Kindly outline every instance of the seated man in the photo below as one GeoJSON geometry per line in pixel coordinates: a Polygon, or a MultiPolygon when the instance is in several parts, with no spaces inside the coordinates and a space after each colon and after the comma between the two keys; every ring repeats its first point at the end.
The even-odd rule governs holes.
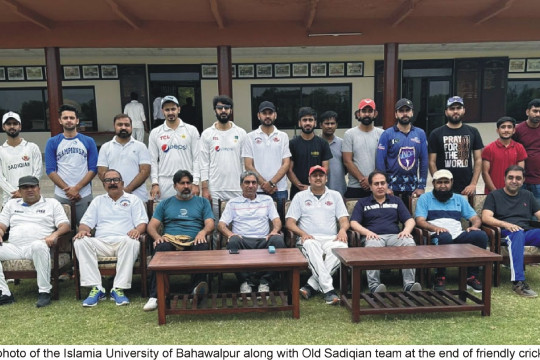
{"type": "MultiPolygon", "coordinates": [[[[257,193],[258,184],[256,174],[251,171],[246,171],[241,174],[240,180],[242,195],[228,201],[226,205],[218,225],[218,229],[227,239],[227,249],[237,250],[242,249],[263,249],[272,246],[279,248],[285,248],[283,235],[279,233],[281,226],[281,221],[271,196],[257,193]],[[273,223],[270,231],[269,221],[273,223]],[[232,224],[232,231],[227,227],[232,224]]],[[[255,273],[238,272],[236,275],[241,284],[240,293],[251,293],[253,285],[258,282],[258,292],[269,292],[275,272],[267,272],[254,279],[255,273]]]]}
{"type": "MultiPolygon", "coordinates": [[[[484,231],[480,230],[481,220],[474,210],[462,195],[453,193],[452,189],[453,181],[453,174],[447,170],[438,170],[433,175],[433,191],[420,196],[416,205],[415,218],[417,226],[430,232],[432,243],[440,245],[469,243],[484,249],[487,248],[488,237],[484,231]],[[471,221],[471,226],[464,232],[462,228],[461,217],[471,221]]],[[[475,292],[482,292],[482,285],[478,279],[479,267],[469,267],[467,271],[467,287],[475,292]]],[[[438,268],[434,285],[434,290],[445,290],[445,268],[438,268]]]]}
{"type": "Polygon", "coordinates": [[[513,291],[524,297],[537,297],[537,293],[531,289],[525,281],[524,264],[523,258],[524,254],[524,246],[540,246],[540,229],[531,227],[530,222],[533,215],[540,220],[540,204],[531,192],[522,188],[524,181],[524,169],[516,165],[512,165],[505,170],[505,183],[504,188],[495,190],[489,193],[485,201],[482,213],[482,220],[485,225],[501,227],[501,241],[506,241],[510,257],[511,279],[513,283],[513,291]]]}
{"type": "Polygon", "coordinates": [[[347,248],[347,231],[349,227],[348,213],[340,193],[326,188],[327,176],[326,169],[319,164],[310,168],[309,173],[309,188],[300,192],[293,198],[286,216],[286,227],[294,233],[298,238],[297,244],[302,246],[302,252],[308,260],[312,275],[300,290],[301,295],[307,300],[319,291],[323,293],[325,302],[330,305],[337,305],[340,301],[334,289],[332,276],[340,264],[339,260],[332,252],[332,248],[347,248]],[[337,230],[336,219],[339,223],[339,231],[337,230]]]}
{"type": "Polygon", "coordinates": [[[102,284],[102,279],[98,266],[98,256],[110,257],[117,256],[116,274],[110,296],[118,306],[129,304],[129,300],[124,294],[124,289],[130,289],[134,264],[138,256],[140,248],[139,236],[146,231],[148,220],[145,206],[138,196],[124,192],[124,183],[118,170],[110,169],[103,174],[103,184],[107,193],[97,196],[90,204],[82,218],[79,227],[79,232],[75,235],[73,244],[79,263],[81,287],[92,287],[88,297],[81,303],[85,307],[91,307],[96,306],[99,300],[105,299],[105,290],[102,284]],[[95,237],[90,233],[95,228],[95,237]]]}
{"type": "MultiPolygon", "coordinates": [[[[214,231],[214,219],[210,202],[205,198],[193,195],[192,190],[193,176],[188,170],[178,170],[173,177],[173,182],[176,195],[159,202],[148,225],[148,233],[154,240],[155,252],[164,251],[173,251],[177,248],[158,232],[163,224],[163,235],[188,235],[193,241],[192,245],[183,250],[209,250],[209,245],[206,236],[214,231]]],[[[155,273],[151,273],[150,298],[143,308],[146,312],[157,309],[157,285],[155,273]]],[[[195,274],[192,278],[193,294],[203,294],[207,292],[206,274],[195,274]]]]}
{"type": "MultiPolygon", "coordinates": [[[[412,246],[416,245],[411,235],[415,223],[407,208],[399,197],[388,194],[388,182],[387,175],[383,172],[376,170],[368,175],[368,181],[372,195],[359,199],[354,208],[351,218],[351,228],[361,234],[366,247],[375,247],[412,246]],[[403,223],[403,228],[400,232],[399,222],[403,223]]],[[[415,269],[402,269],[404,291],[421,291],[421,285],[415,281],[415,269]]],[[[380,282],[380,270],[368,270],[367,274],[368,286],[372,293],[386,291],[386,286],[380,282]]]]}
{"type": "MultiPolygon", "coordinates": [[[[0,215],[0,261],[25,259],[32,260],[37,273],[38,296],[37,307],[43,307],[49,305],[51,301],[50,292],[52,286],[50,282],[51,274],[51,263],[49,247],[57,241],[58,237],[70,231],[70,226],[62,205],[56,200],[52,198],[43,198],[40,194],[39,180],[33,176],[24,176],[18,180],[18,189],[22,197],[9,200],[4,207],[0,215]],[[2,243],[2,238],[10,226],[9,242],[2,243]]],[[[9,289],[0,262],[0,305],[9,304],[15,301],[9,289]]]]}

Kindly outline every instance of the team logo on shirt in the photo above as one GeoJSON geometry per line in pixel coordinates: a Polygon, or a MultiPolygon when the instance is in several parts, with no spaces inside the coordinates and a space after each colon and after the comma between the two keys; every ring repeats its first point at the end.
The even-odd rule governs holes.
{"type": "Polygon", "coordinates": [[[311,151],[311,156],[314,157],[318,157],[320,155],[319,151],[311,151]]]}
{"type": "Polygon", "coordinates": [[[214,149],[216,152],[225,151],[234,151],[234,149],[232,148],[222,148],[218,145],[217,144],[214,148],[214,149]]]}
{"type": "Polygon", "coordinates": [[[277,143],[277,142],[281,142],[280,141],[279,137],[275,137],[274,136],[273,141],[277,143]]]}
{"type": "Polygon", "coordinates": [[[161,146],[161,150],[165,153],[172,149],[177,150],[187,150],[187,145],[182,145],[174,144],[172,145],[164,144],[161,146]]]}
{"type": "Polygon", "coordinates": [[[188,210],[186,209],[180,209],[180,216],[182,217],[186,217],[188,213],[188,210]]]}
{"type": "Polygon", "coordinates": [[[31,158],[27,155],[23,155],[22,158],[23,161],[27,161],[31,158]]]}
{"type": "Polygon", "coordinates": [[[261,137],[258,137],[254,139],[255,143],[257,144],[261,144],[263,140],[262,139],[261,137]]]}
{"type": "Polygon", "coordinates": [[[187,135],[183,134],[182,133],[181,138],[185,139],[187,137],[185,136],[187,135]]]}
{"type": "Polygon", "coordinates": [[[235,143],[238,142],[238,136],[234,136],[234,141],[235,143]]]}
{"type": "Polygon", "coordinates": [[[130,205],[130,201],[128,199],[124,199],[120,201],[119,205],[122,207],[129,207],[130,205]]]}
{"type": "Polygon", "coordinates": [[[398,156],[398,163],[401,168],[405,170],[411,170],[414,166],[416,161],[415,154],[415,148],[413,147],[401,147],[398,156]]]}
{"type": "Polygon", "coordinates": [[[420,139],[416,136],[412,138],[411,137],[411,141],[419,144],[421,143],[420,139]]]}
{"type": "Polygon", "coordinates": [[[391,140],[391,144],[393,145],[400,142],[400,139],[398,138],[393,139],[391,140]]]}
{"type": "Polygon", "coordinates": [[[220,140],[219,139],[219,137],[217,136],[213,136],[213,140],[216,141],[220,140]]]}
{"type": "Polygon", "coordinates": [[[334,205],[333,204],[333,202],[331,201],[327,201],[326,200],[325,205],[330,206],[334,205]]]}
{"type": "Polygon", "coordinates": [[[309,207],[312,206],[312,201],[310,200],[306,200],[305,202],[305,206],[309,207]]]}

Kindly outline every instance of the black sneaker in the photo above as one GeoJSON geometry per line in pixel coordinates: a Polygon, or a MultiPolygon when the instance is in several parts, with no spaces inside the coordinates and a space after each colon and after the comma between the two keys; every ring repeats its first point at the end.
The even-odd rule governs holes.
{"type": "Polygon", "coordinates": [[[51,301],[51,298],[49,293],[39,293],[38,298],[38,300],[36,304],[36,307],[41,308],[39,307],[44,307],[50,305],[51,301]]]}
{"type": "Polygon", "coordinates": [[[316,292],[316,290],[312,288],[309,284],[306,284],[306,285],[300,288],[299,290],[300,294],[303,298],[307,300],[313,296],[316,292]]]}
{"type": "Polygon", "coordinates": [[[340,299],[339,298],[334,290],[331,290],[324,294],[324,299],[327,305],[336,305],[340,303],[340,299]]]}
{"type": "Polygon", "coordinates": [[[0,291],[0,305],[4,305],[13,303],[14,302],[15,302],[14,298],[12,294],[8,296],[9,295],[2,295],[2,291],[0,291]]]}
{"type": "Polygon", "coordinates": [[[436,277],[434,285],[434,290],[437,291],[444,291],[445,289],[446,278],[443,276],[439,276],[441,277],[436,277]]]}
{"type": "Polygon", "coordinates": [[[471,290],[477,293],[481,293],[482,291],[482,283],[474,276],[470,276],[472,277],[467,278],[467,289],[470,290],[471,290]]]}
{"type": "Polygon", "coordinates": [[[538,296],[537,293],[530,289],[529,285],[524,281],[518,281],[513,283],[513,291],[517,293],[517,294],[521,296],[526,297],[534,298],[538,296]]]}
{"type": "Polygon", "coordinates": [[[411,283],[407,284],[404,290],[405,291],[409,292],[410,291],[422,291],[422,287],[421,286],[418,282],[413,282],[415,283],[411,283]]]}

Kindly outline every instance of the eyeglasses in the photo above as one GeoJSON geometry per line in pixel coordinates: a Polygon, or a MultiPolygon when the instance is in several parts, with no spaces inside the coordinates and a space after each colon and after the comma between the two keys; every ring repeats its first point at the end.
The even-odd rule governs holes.
{"type": "Polygon", "coordinates": [[[107,178],[103,179],[103,182],[106,183],[118,183],[122,181],[122,179],[118,177],[114,178],[107,178]]]}
{"type": "Polygon", "coordinates": [[[225,110],[231,109],[231,105],[216,105],[215,109],[220,110],[226,109],[225,110]]]}

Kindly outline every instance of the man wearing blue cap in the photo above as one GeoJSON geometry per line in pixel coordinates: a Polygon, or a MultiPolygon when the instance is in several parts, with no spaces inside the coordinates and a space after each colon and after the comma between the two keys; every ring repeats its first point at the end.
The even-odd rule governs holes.
{"type": "Polygon", "coordinates": [[[458,96],[448,98],[445,113],[447,120],[446,124],[432,131],[428,139],[429,169],[432,176],[438,169],[447,169],[452,173],[454,180],[453,191],[467,196],[476,194],[476,186],[480,176],[482,167],[482,159],[481,154],[483,146],[481,137],[477,129],[462,123],[465,112],[464,102],[462,98],[458,96]]]}

